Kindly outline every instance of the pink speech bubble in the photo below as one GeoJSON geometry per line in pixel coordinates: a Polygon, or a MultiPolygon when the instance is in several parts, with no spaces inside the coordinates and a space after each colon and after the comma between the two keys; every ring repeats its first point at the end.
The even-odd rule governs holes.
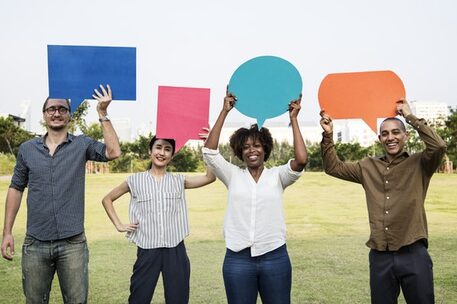
{"type": "Polygon", "coordinates": [[[171,138],[176,140],[176,153],[190,139],[201,139],[197,134],[202,133],[202,128],[209,126],[209,111],[210,89],[202,88],[172,87],[170,86],[159,86],[158,91],[158,105],[156,135],[161,138],[171,138]]]}
{"type": "Polygon", "coordinates": [[[341,73],[327,75],[321,83],[319,90],[318,97],[321,108],[327,112],[333,119],[342,119],[361,118],[377,134],[377,119],[380,118],[396,116],[396,102],[405,97],[405,88],[400,78],[393,71],[371,71],[369,72],[341,73]]]}

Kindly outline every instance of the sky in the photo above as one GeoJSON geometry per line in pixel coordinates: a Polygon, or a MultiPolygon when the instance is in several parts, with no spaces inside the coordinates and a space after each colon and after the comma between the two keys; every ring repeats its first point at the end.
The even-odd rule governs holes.
{"type": "MultiPolygon", "coordinates": [[[[302,110],[298,119],[317,123],[319,118],[318,89],[324,77],[331,73],[392,70],[401,78],[405,86],[407,98],[411,100],[444,102],[457,107],[457,2],[453,0],[428,1],[424,0],[393,0],[377,1],[355,0],[295,0],[272,1],[268,0],[234,0],[230,1],[202,0],[151,1],[89,0],[69,1],[51,0],[31,1],[14,1],[0,0],[0,113],[21,115],[20,103],[30,102],[32,131],[40,130],[41,106],[48,95],[47,62],[47,45],[120,46],[137,48],[137,101],[115,101],[110,105],[109,114],[114,119],[131,118],[133,131],[142,128],[154,132],[156,127],[157,99],[158,86],[171,86],[209,88],[211,92],[209,121],[212,126],[221,108],[226,86],[232,74],[242,63],[257,56],[270,55],[281,57],[292,63],[300,72],[303,82],[302,110]]],[[[233,110],[226,121],[234,123],[254,124],[255,120],[233,110]]],[[[266,121],[265,126],[274,121],[287,125],[289,117],[285,115],[266,121]]],[[[96,121],[94,101],[88,120],[96,121]]]]}

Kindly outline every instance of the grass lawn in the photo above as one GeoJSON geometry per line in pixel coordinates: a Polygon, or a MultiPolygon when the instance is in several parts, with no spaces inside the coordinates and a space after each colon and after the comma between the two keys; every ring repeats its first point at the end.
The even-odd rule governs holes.
{"type": "MultiPolygon", "coordinates": [[[[288,249],[292,262],[293,272],[292,303],[369,303],[368,249],[365,245],[369,234],[367,214],[363,190],[360,185],[338,180],[321,173],[305,173],[297,183],[286,189],[284,198],[288,233],[288,249]]],[[[123,235],[117,232],[107,217],[101,204],[101,199],[109,190],[123,181],[128,174],[87,175],[86,198],[86,233],[89,241],[90,259],[90,280],[89,303],[126,303],[129,292],[129,281],[136,254],[136,247],[125,239],[123,235]]],[[[226,303],[222,277],[221,266],[226,248],[222,236],[222,227],[227,193],[225,187],[218,181],[206,187],[186,191],[190,217],[191,235],[185,240],[191,262],[191,303],[226,303]]],[[[434,263],[434,271],[436,303],[457,303],[457,175],[436,174],[432,179],[426,204],[429,227],[429,250],[434,263]]],[[[24,303],[21,284],[21,247],[25,230],[25,199],[15,222],[16,255],[13,262],[0,260],[0,303],[24,303]]],[[[9,180],[0,180],[0,221],[3,228],[4,204],[9,180]]],[[[125,196],[116,203],[119,214],[126,222],[129,198],[125,196]]],[[[50,303],[62,303],[58,282],[55,278],[50,303]]],[[[158,284],[153,303],[164,303],[162,284],[158,284]]],[[[401,297],[400,303],[405,303],[401,297]]]]}

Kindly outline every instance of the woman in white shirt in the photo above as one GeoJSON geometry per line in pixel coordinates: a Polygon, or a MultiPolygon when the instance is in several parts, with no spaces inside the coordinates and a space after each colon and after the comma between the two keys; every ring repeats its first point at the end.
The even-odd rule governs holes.
{"type": "Polygon", "coordinates": [[[256,124],[249,129],[243,128],[237,130],[230,138],[230,145],[235,155],[244,162],[246,168],[241,168],[226,161],[217,150],[221,130],[226,117],[236,102],[236,97],[227,91],[223,107],[215,124],[210,133],[203,149],[203,156],[206,164],[226,186],[228,190],[228,201],[224,224],[224,235],[227,249],[223,266],[224,282],[228,304],[255,303],[259,293],[263,303],[290,303],[291,279],[291,266],[285,243],[286,231],[282,202],[282,194],[284,189],[293,183],[300,177],[307,162],[307,150],[300,132],[297,117],[300,110],[301,97],[289,103],[289,113],[293,136],[295,158],[290,160],[287,164],[271,168],[265,168],[264,163],[271,153],[273,142],[270,132],[265,128],[258,129],[256,124]]]}

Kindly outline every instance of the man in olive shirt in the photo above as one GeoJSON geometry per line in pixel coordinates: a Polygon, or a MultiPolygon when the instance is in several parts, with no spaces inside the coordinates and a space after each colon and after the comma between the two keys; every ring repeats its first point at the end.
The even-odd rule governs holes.
{"type": "Polygon", "coordinates": [[[408,134],[402,121],[394,117],[385,119],[381,124],[379,138],[385,153],[383,157],[368,157],[358,162],[350,163],[341,161],[336,154],[333,141],[333,127],[331,117],[322,110],[320,123],[324,131],[321,146],[321,150],[325,172],[330,175],[345,180],[362,184],[365,191],[369,216],[370,230],[370,237],[366,245],[371,249],[369,254],[371,298],[372,303],[388,304],[397,302],[401,287],[407,303],[434,303],[432,262],[427,250],[428,229],[424,205],[427,190],[432,176],[439,166],[446,150],[446,144],[425,121],[414,116],[406,100],[402,99],[396,105],[396,111],[416,130],[426,146],[424,151],[409,155],[404,149],[408,134]]]}

